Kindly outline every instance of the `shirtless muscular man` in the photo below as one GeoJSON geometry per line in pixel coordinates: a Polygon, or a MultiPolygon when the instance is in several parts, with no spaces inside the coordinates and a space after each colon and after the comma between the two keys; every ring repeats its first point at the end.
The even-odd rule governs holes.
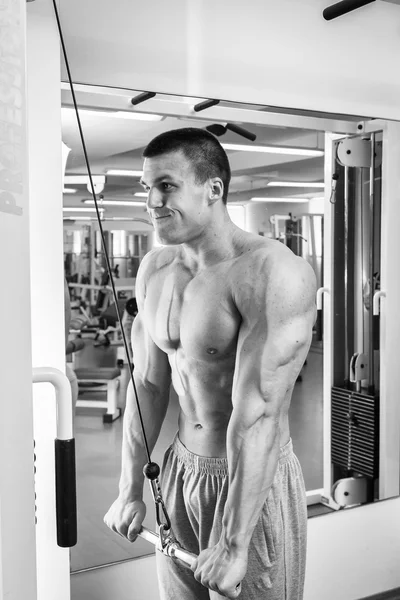
{"type": "MultiPolygon", "coordinates": [[[[185,549],[199,555],[192,571],[157,551],[157,565],[161,600],[212,600],[223,598],[250,600],[302,600],[306,554],[307,515],[304,482],[300,466],[293,450],[287,416],[295,382],[309,351],[316,314],[316,278],[310,265],[280,242],[243,231],[231,221],[226,206],[230,176],[228,157],[216,138],[203,129],[187,128],[161,133],[145,148],[142,184],[148,194],[147,208],[161,246],[148,253],[141,263],[135,286],[139,312],[131,331],[135,367],[134,376],[151,451],[156,442],[167,410],[171,380],[179,399],[180,410],[177,436],[165,455],[161,479],[163,495],[176,537],[185,549]]],[[[124,426],[121,476],[118,497],[103,520],[112,530],[134,542],[145,517],[142,470],[147,461],[132,390],[128,389],[124,426]]]]}

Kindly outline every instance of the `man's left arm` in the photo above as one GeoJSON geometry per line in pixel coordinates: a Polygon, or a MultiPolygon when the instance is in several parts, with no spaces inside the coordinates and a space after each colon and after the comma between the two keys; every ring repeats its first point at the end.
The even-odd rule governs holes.
{"type": "Polygon", "coordinates": [[[229,469],[229,491],[224,511],[222,535],[216,547],[202,552],[196,565],[195,577],[205,585],[229,598],[237,597],[236,585],[246,574],[248,548],[252,534],[272,484],[278,464],[280,445],[280,419],[286,398],[293,388],[309,350],[316,313],[315,300],[316,285],[314,272],[305,260],[292,257],[287,267],[282,264],[270,267],[264,262],[254,275],[256,279],[236,301],[243,318],[239,334],[232,397],[233,409],[227,432],[227,453],[229,469]]]}

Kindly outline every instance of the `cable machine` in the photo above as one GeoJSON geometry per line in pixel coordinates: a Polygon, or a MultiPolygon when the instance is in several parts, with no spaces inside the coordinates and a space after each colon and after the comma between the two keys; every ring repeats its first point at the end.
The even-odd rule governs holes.
{"type": "Polygon", "coordinates": [[[376,309],[376,301],[380,293],[382,146],[382,133],[372,133],[338,140],[333,143],[331,202],[332,208],[332,336],[330,418],[330,490],[326,490],[323,502],[336,509],[378,500],[379,468],[379,318],[376,309]]]}

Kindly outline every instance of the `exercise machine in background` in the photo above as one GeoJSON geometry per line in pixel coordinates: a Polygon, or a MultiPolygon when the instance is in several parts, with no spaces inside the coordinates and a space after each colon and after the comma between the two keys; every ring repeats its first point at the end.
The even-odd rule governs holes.
{"type": "Polygon", "coordinates": [[[325,451],[324,466],[324,502],[332,508],[341,509],[380,499],[380,434],[380,336],[379,297],[384,294],[380,291],[381,248],[382,133],[378,132],[334,140],[332,150],[332,188],[330,195],[332,232],[327,280],[329,287],[320,288],[317,295],[318,308],[322,308],[321,296],[325,291],[330,294],[332,307],[329,322],[329,345],[323,381],[330,381],[331,390],[325,388],[326,423],[329,427],[331,444],[325,451]]]}

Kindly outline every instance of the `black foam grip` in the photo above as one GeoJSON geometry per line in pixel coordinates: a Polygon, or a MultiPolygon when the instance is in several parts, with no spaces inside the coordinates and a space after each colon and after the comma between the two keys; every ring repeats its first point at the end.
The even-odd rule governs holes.
{"type": "Polygon", "coordinates": [[[75,439],[63,440],[55,439],[55,462],[56,484],[56,509],[57,531],[57,542],[58,546],[65,548],[74,546],[77,542],[77,517],[76,494],[76,476],[75,453],[75,439]]]}
{"type": "Polygon", "coordinates": [[[156,92],[144,92],[140,94],[131,99],[131,104],[133,105],[137,105],[150,99],[156,96],[156,92]]]}
{"type": "Polygon", "coordinates": [[[323,16],[325,20],[332,20],[338,17],[346,14],[354,10],[362,7],[375,1],[376,0],[343,0],[333,5],[326,8],[323,12],[323,16]]]}
{"type": "Polygon", "coordinates": [[[206,109],[219,104],[221,100],[214,99],[210,99],[201,102],[195,105],[194,105],[193,109],[195,112],[199,112],[206,109]]]}
{"type": "Polygon", "coordinates": [[[256,140],[256,136],[254,133],[247,130],[233,123],[227,123],[226,128],[231,131],[236,133],[241,136],[251,141],[255,141],[256,140]]]}

